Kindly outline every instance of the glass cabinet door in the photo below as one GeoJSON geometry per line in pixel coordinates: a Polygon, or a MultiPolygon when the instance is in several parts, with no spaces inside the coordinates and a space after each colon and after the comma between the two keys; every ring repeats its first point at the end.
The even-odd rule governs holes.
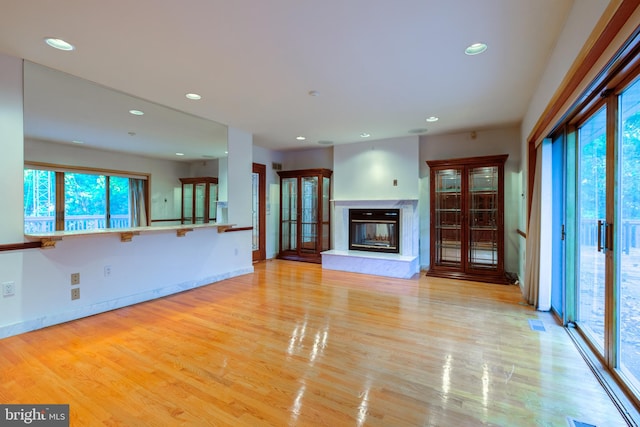
{"type": "Polygon", "coordinates": [[[209,198],[209,218],[210,222],[215,222],[217,217],[217,210],[218,188],[218,184],[210,184],[209,193],[210,191],[209,198]]]}
{"type": "Polygon", "coordinates": [[[301,225],[301,246],[300,248],[302,252],[317,252],[317,248],[318,208],[318,176],[311,177],[301,177],[302,194],[301,225]]]}
{"type": "Polygon", "coordinates": [[[330,178],[326,177],[323,177],[322,198],[322,227],[321,250],[325,251],[330,249],[330,178]]]}
{"type": "Polygon", "coordinates": [[[297,250],[297,178],[283,178],[281,182],[281,189],[282,199],[281,214],[282,218],[281,225],[281,247],[283,251],[293,250],[297,250]]]}
{"type": "Polygon", "coordinates": [[[280,251],[277,258],[308,262],[321,263],[321,252],[330,249],[330,177],[332,173],[329,169],[303,169],[305,170],[278,171],[281,181],[280,194],[281,198],[280,229],[280,251]]]}
{"type": "Polygon", "coordinates": [[[217,177],[186,177],[180,179],[182,186],[182,213],[181,224],[201,224],[215,221],[217,212],[217,199],[218,194],[217,177]]]}
{"type": "Polygon", "coordinates": [[[429,160],[431,200],[430,213],[431,224],[430,259],[430,268],[426,275],[506,284],[511,282],[504,270],[504,242],[503,207],[504,166],[508,155],[498,155],[442,160],[429,160]]]}
{"type": "Polygon", "coordinates": [[[195,201],[196,199],[195,208],[195,223],[200,224],[204,222],[205,212],[205,184],[198,183],[200,184],[195,184],[195,201]]]}
{"type": "Polygon", "coordinates": [[[435,263],[438,265],[459,267],[461,264],[461,253],[462,249],[461,230],[462,221],[461,212],[461,169],[444,169],[435,172],[435,203],[434,210],[435,230],[436,234],[435,239],[435,263]]]}
{"type": "Polygon", "coordinates": [[[498,230],[497,220],[498,216],[498,166],[478,167],[469,169],[469,207],[468,212],[469,216],[468,255],[468,267],[474,269],[496,269],[498,262],[497,236],[498,230]]]}
{"type": "Polygon", "coordinates": [[[184,224],[191,224],[193,216],[193,184],[183,184],[182,206],[183,210],[182,215],[184,224]]]}

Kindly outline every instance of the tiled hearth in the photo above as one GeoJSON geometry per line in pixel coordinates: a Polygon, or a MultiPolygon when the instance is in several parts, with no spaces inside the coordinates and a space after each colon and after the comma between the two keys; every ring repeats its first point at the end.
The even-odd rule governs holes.
{"type": "Polygon", "coordinates": [[[322,266],[326,269],[370,274],[398,278],[411,278],[414,274],[419,273],[419,221],[417,205],[417,200],[334,200],[333,205],[333,234],[334,249],[322,253],[322,266]],[[400,250],[398,254],[370,252],[349,250],[349,209],[400,209],[400,250]]]}

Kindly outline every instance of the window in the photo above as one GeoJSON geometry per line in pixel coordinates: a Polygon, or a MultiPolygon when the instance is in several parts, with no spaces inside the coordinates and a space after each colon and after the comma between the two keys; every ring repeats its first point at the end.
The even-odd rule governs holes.
{"type": "Polygon", "coordinates": [[[147,188],[148,176],[134,176],[125,172],[104,171],[33,164],[27,164],[24,171],[24,232],[28,234],[65,230],[87,230],[109,228],[126,228],[147,225],[147,188]]]}
{"type": "Polygon", "coordinates": [[[25,233],[38,233],[56,231],[56,202],[55,191],[56,175],[54,171],[31,169],[24,169],[24,201],[25,233]]]}

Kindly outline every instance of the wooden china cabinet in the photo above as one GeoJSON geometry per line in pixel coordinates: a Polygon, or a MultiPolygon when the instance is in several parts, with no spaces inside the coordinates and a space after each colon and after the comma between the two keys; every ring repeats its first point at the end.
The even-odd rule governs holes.
{"type": "Polygon", "coordinates": [[[327,169],[305,169],[307,170],[279,171],[280,181],[280,247],[278,258],[308,262],[321,263],[321,252],[330,249],[330,184],[332,171],[327,169]]]}
{"type": "Polygon", "coordinates": [[[193,177],[191,178],[180,178],[182,185],[181,224],[199,224],[212,222],[216,222],[218,187],[218,177],[193,177]]]}
{"type": "Polygon", "coordinates": [[[504,166],[508,155],[491,156],[432,161],[426,161],[430,168],[430,268],[426,275],[432,276],[500,283],[509,283],[505,275],[504,263],[504,166]]]}

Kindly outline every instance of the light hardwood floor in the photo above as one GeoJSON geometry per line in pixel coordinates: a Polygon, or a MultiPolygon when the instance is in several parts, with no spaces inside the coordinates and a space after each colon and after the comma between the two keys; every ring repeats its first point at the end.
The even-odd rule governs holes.
{"type": "Polygon", "coordinates": [[[319,265],[284,261],[269,261],[255,265],[256,272],[151,302],[0,340],[0,403],[70,403],[71,426],[196,426],[217,425],[240,426],[483,426],[567,426],[567,416],[602,427],[626,425],[566,334],[548,313],[540,313],[523,304],[518,287],[424,277],[406,280],[322,270],[319,265]],[[542,319],[547,332],[535,332],[529,328],[528,319],[542,319]]]}

